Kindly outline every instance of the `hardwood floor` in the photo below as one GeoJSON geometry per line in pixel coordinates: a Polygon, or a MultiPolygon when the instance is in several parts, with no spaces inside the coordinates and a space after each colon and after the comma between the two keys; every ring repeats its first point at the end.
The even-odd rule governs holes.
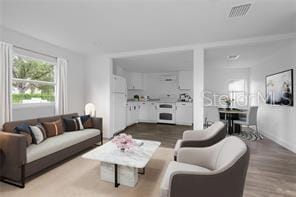
{"type": "Polygon", "coordinates": [[[132,138],[143,139],[160,141],[163,148],[164,147],[172,148],[174,147],[177,140],[182,138],[182,135],[185,130],[192,130],[192,126],[173,125],[165,124],[144,123],[138,123],[140,124],[135,124],[131,126],[126,128],[123,132],[129,134],[130,134],[134,137],[132,138]]]}
{"type": "MultiPolygon", "coordinates": [[[[296,154],[284,148],[272,141],[266,138],[262,140],[256,141],[246,141],[251,150],[251,154],[249,167],[246,182],[244,197],[296,197],[296,154]]],[[[163,147],[173,147],[177,139],[181,138],[183,131],[193,128],[186,126],[181,126],[158,124],[146,124],[141,123],[128,127],[124,132],[131,134],[135,138],[155,140],[161,141],[163,147]]]]}

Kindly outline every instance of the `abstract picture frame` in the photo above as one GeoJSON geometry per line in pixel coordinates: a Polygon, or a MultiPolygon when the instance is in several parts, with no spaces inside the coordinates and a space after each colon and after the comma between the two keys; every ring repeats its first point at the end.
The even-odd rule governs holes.
{"type": "Polygon", "coordinates": [[[293,106],[294,104],[294,97],[293,76],[293,69],[289,69],[277,73],[271,74],[266,76],[265,81],[266,97],[266,104],[277,105],[289,106],[293,106]]]}

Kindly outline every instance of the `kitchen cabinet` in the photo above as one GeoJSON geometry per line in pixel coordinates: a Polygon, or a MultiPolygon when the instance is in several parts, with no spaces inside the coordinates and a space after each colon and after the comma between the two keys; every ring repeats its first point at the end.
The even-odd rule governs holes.
{"type": "Polygon", "coordinates": [[[139,122],[152,122],[156,123],[157,121],[157,103],[153,102],[142,102],[140,103],[139,118],[139,122]]]}
{"type": "Polygon", "coordinates": [[[128,73],[127,76],[127,86],[129,90],[139,90],[143,89],[143,75],[140,73],[128,73]]]}
{"type": "Polygon", "coordinates": [[[129,126],[133,124],[138,123],[139,117],[139,110],[140,108],[138,102],[127,102],[126,115],[127,122],[126,125],[129,126]]]}
{"type": "Polygon", "coordinates": [[[177,102],[176,105],[176,124],[185,125],[192,125],[193,123],[193,105],[192,103],[184,102],[177,102]]]}
{"type": "Polygon", "coordinates": [[[193,88],[193,72],[191,71],[180,71],[179,74],[179,89],[185,90],[189,90],[193,88]]]}

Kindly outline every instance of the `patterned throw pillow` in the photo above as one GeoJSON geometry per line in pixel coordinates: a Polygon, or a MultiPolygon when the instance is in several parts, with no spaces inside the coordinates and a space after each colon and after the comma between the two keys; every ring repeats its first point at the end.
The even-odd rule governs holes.
{"type": "Polygon", "coordinates": [[[33,143],[36,144],[36,140],[33,134],[32,133],[32,132],[29,125],[25,123],[23,123],[19,125],[14,129],[16,133],[25,135],[27,139],[26,138],[27,142],[27,146],[28,146],[33,143]]]}
{"type": "Polygon", "coordinates": [[[47,137],[51,137],[59,135],[64,133],[64,131],[63,127],[62,122],[61,120],[56,120],[58,121],[50,122],[46,122],[42,123],[46,131],[46,135],[47,137]]]}
{"type": "Polygon", "coordinates": [[[93,126],[92,119],[90,118],[83,123],[84,128],[93,128],[93,126]]]}
{"type": "Polygon", "coordinates": [[[85,129],[88,128],[93,128],[93,125],[92,120],[90,115],[84,115],[80,116],[81,121],[83,126],[85,129]]]}
{"type": "Polygon", "coordinates": [[[64,118],[65,131],[76,131],[84,129],[83,126],[81,129],[81,121],[80,119],[80,123],[78,119],[79,118],[64,118]]]}
{"type": "Polygon", "coordinates": [[[36,144],[39,144],[44,141],[47,137],[46,132],[44,128],[41,124],[37,124],[36,126],[30,126],[30,128],[36,140],[36,144]]]}

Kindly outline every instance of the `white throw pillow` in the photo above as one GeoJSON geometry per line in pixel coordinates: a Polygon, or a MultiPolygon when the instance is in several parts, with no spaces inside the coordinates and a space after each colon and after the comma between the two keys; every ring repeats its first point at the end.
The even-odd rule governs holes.
{"type": "Polygon", "coordinates": [[[44,134],[43,133],[39,127],[35,126],[30,126],[32,132],[36,140],[36,144],[40,144],[41,142],[45,140],[44,134]]]}
{"type": "Polygon", "coordinates": [[[79,125],[79,130],[83,130],[84,128],[80,117],[77,117],[76,119],[79,125]]]}

